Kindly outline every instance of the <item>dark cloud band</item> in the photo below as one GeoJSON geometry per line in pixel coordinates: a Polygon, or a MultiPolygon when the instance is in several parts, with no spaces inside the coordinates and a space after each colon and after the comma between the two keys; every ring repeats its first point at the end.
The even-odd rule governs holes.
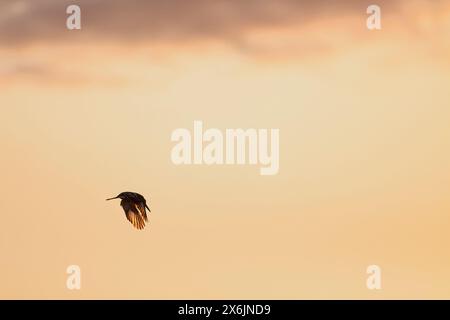
{"type": "MultiPolygon", "coordinates": [[[[115,41],[179,41],[203,38],[223,39],[229,41],[240,38],[241,34],[254,28],[290,25],[294,24],[299,25],[315,19],[349,13],[360,12],[363,16],[366,8],[374,1],[358,0],[343,0],[337,1],[317,0],[313,1],[295,0],[134,0],[81,0],[77,1],[67,0],[25,0],[9,1],[0,4],[0,45],[15,45],[26,44],[36,41],[59,41],[79,39],[87,39],[115,41]],[[69,31],[65,28],[66,7],[71,4],[78,4],[82,10],[82,30],[77,33],[69,31]]],[[[382,0],[376,3],[390,9],[403,0],[389,1],[382,0]]]]}

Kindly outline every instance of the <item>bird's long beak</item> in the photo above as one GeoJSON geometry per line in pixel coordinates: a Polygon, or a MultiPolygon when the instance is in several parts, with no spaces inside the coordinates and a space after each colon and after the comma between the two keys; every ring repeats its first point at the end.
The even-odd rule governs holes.
{"type": "Polygon", "coordinates": [[[118,199],[118,197],[115,197],[111,198],[105,200],[107,201],[117,199],[118,199]]]}

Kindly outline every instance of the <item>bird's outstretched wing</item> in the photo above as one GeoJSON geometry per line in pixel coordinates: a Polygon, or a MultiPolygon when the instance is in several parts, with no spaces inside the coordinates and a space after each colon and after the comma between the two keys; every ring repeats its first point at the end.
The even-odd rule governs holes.
{"type": "Polygon", "coordinates": [[[133,203],[133,202],[125,200],[121,200],[121,206],[123,207],[125,214],[128,220],[132,223],[134,227],[140,230],[144,229],[145,225],[144,218],[146,222],[147,220],[147,216],[142,216],[139,211],[138,206],[133,203]]]}
{"type": "Polygon", "coordinates": [[[145,203],[141,202],[138,204],[136,204],[136,207],[141,214],[141,215],[146,222],[148,221],[148,219],[146,211],[146,207],[145,203]]]}

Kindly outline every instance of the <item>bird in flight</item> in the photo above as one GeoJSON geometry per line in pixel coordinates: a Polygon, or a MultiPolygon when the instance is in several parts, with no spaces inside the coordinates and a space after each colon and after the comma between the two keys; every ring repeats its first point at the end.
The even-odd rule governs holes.
{"type": "Polygon", "coordinates": [[[145,224],[148,220],[146,210],[147,208],[149,212],[151,212],[146,203],[145,198],[141,195],[137,193],[133,192],[122,192],[117,196],[112,198],[106,199],[107,201],[115,199],[122,199],[120,204],[122,207],[128,220],[132,223],[134,227],[140,230],[144,229],[145,224]]]}

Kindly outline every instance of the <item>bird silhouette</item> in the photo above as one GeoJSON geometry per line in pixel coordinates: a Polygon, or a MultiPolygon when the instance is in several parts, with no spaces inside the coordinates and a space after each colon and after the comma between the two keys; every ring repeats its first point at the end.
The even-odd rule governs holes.
{"type": "Polygon", "coordinates": [[[122,192],[117,196],[112,198],[106,199],[107,201],[115,199],[122,199],[120,204],[122,207],[128,220],[132,223],[134,227],[140,230],[144,229],[145,224],[148,220],[146,209],[151,212],[146,203],[145,198],[141,195],[137,193],[133,192],[122,192]]]}

